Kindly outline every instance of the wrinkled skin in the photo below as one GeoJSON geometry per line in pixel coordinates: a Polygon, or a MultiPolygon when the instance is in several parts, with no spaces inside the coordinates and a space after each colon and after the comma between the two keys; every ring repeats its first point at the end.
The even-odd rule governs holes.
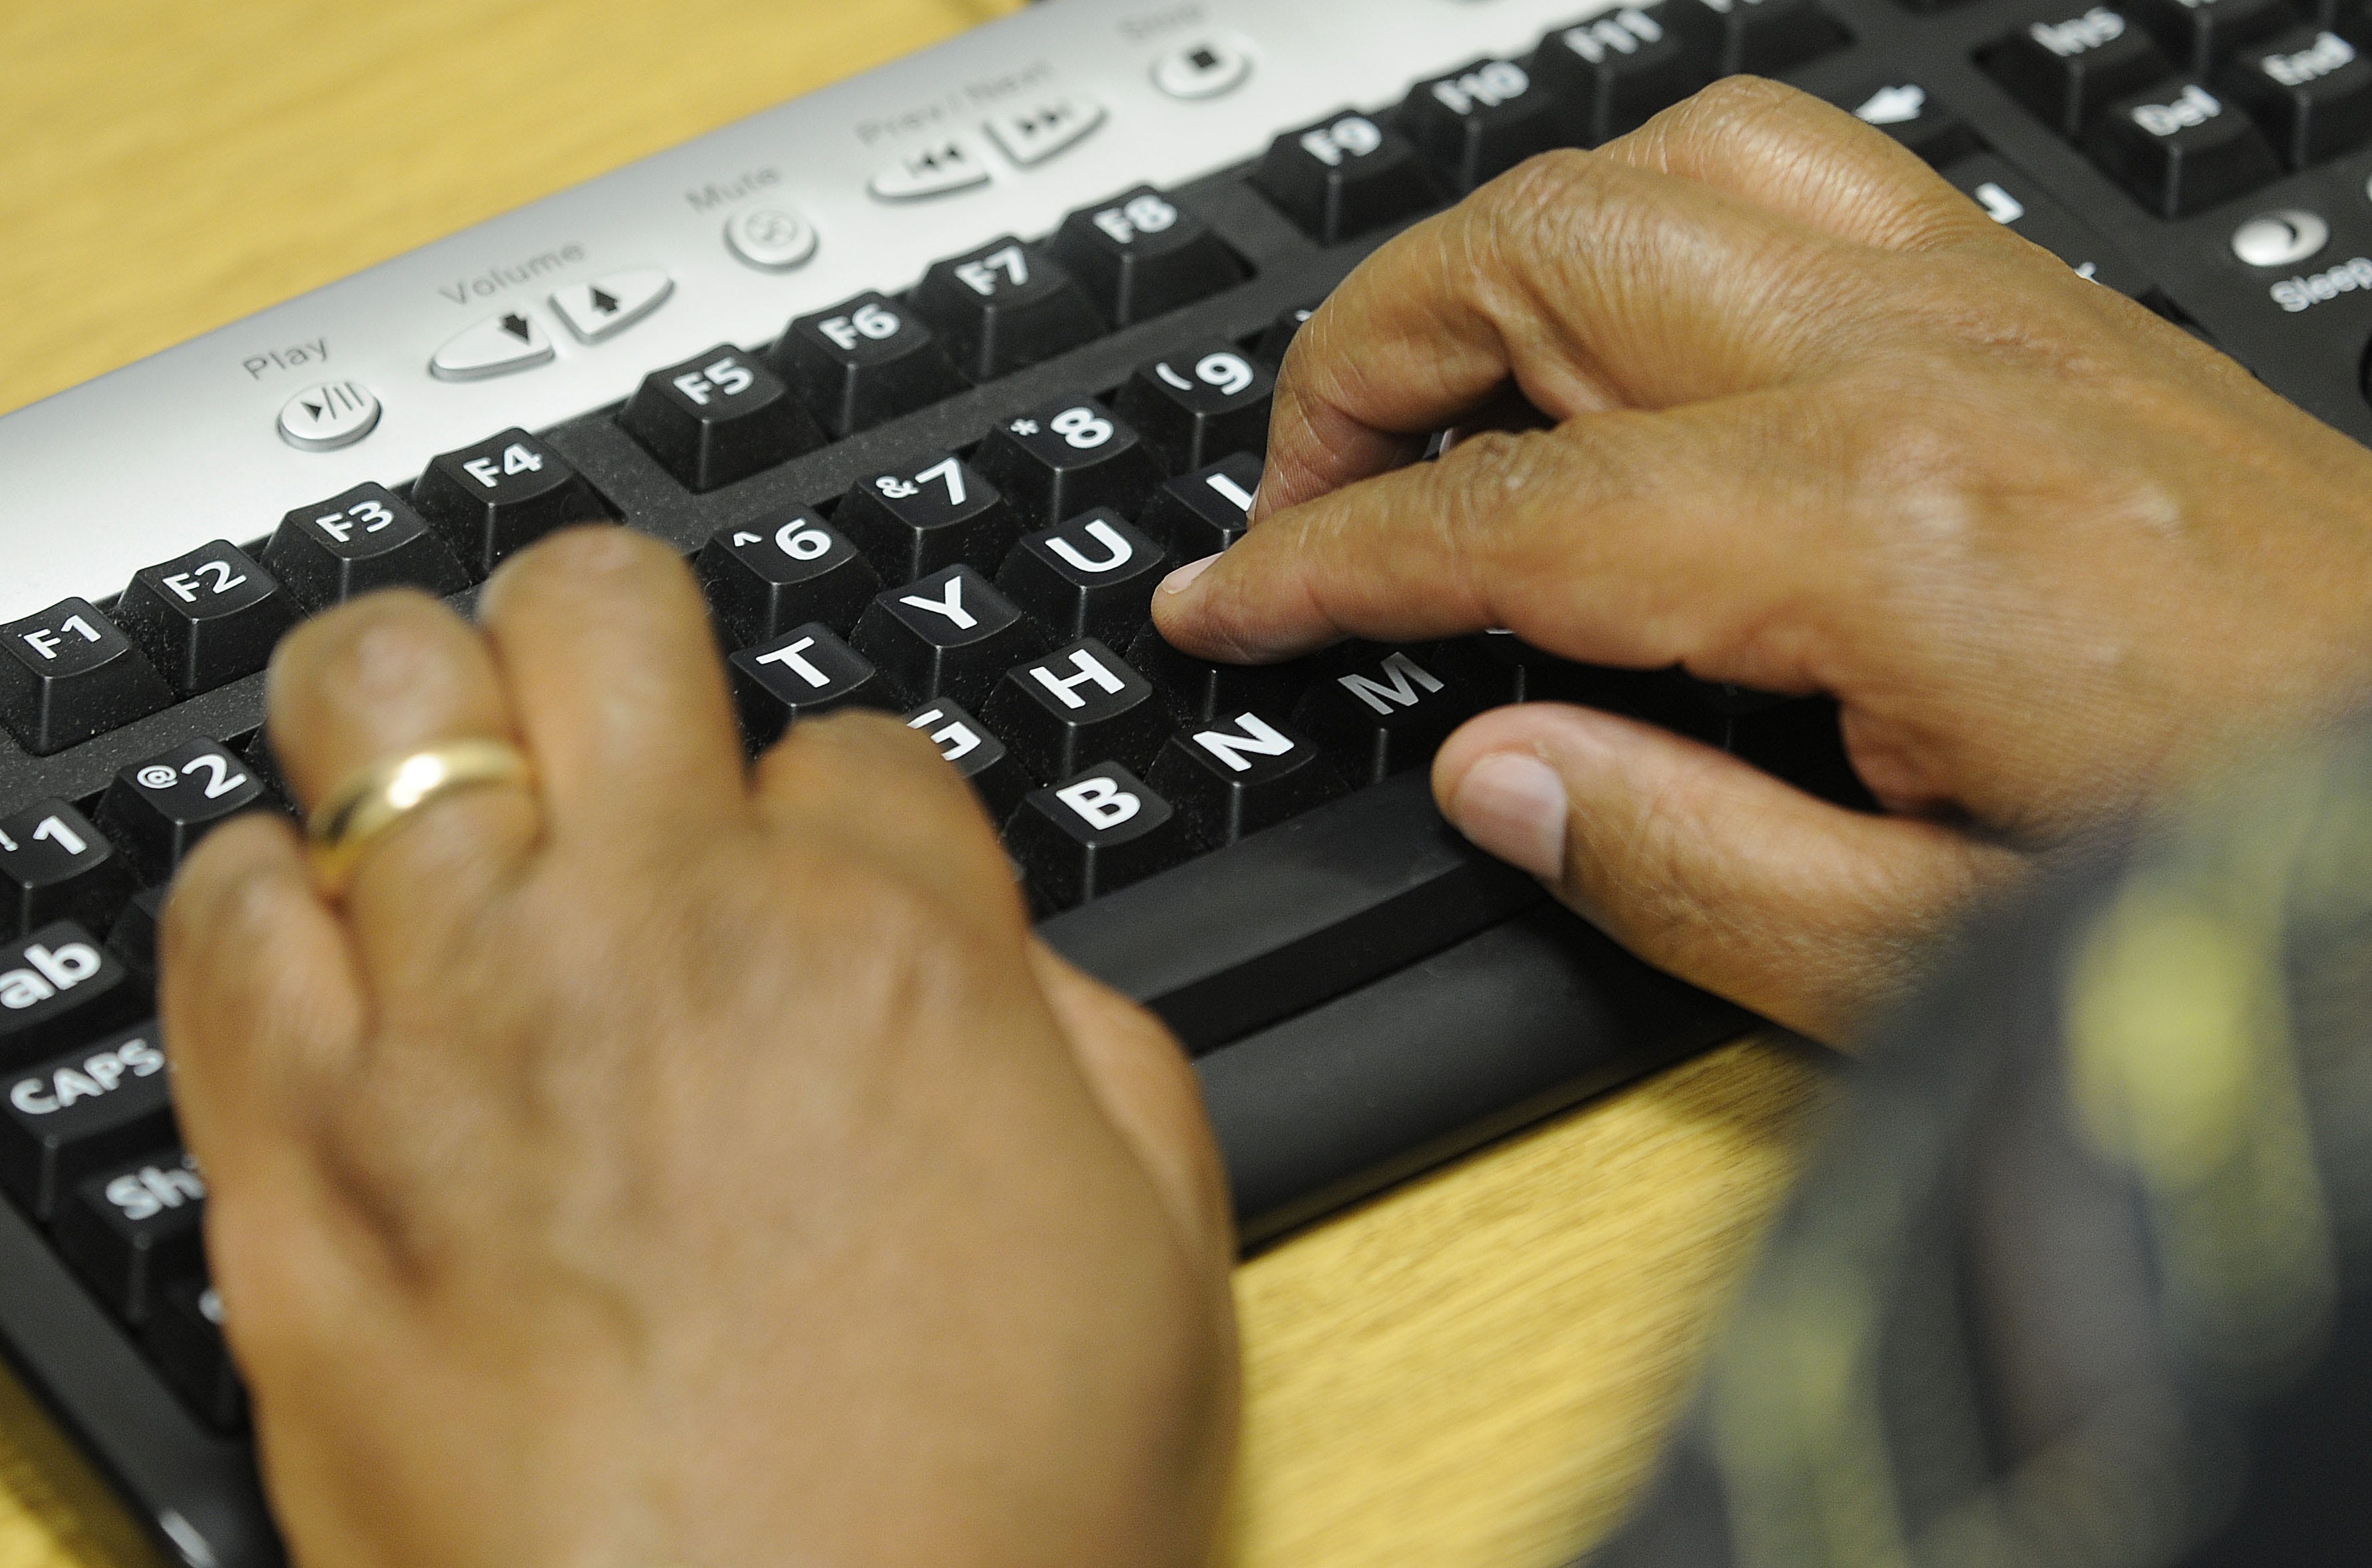
{"type": "MultiPolygon", "coordinates": [[[[535,780],[442,797],[380,840],[343,899],[318,890],[287,823],[250,818],[214,834],[182,872],[165,923],[162,1002],[186,1132],[211,1181],[208,1242],[285,1534],[312,1568],[740,1568],[740,1564],[1192,1564],[1210,1551],[1238,1399],[1224,1189],[1188,1069],[1158,1025],[1036,947],[990,825],[924,740],[876,715],[808,722],[748,768],[691,576],[661,547],[614,528],[556,536],[498,573],[474,626],[417,596],[374,597],[308,622],[283,645],[270,681],[273,745],[307,806],[371,762],[468,736],[515,739],[535,780]]],[[[1889,813],[1842,813],[1689,741],[1589,711],[1541,704],[1480,717],[1442,751],[1435,784],[1452,818],[1647,957],[1806,1029],[1837,1039],[1914,977],[1922,947],[1971,898],[2179,779],[2354,704],[2366,677],[2372,459],[2179,331],[2006,235],[1885,137],[1784,88],[1734,82],[1602,151],[1541,158],[1384,249],[1310,321],[1285,368],[1261,522],[1228,556],[1174,579],[1157,608],[1171,638],[1203,654],[1282,657],[1348,634],[1410,640],[1505,625],[1563,655],[1841,698],[1852,757],[1889,813]],[[1554,424],[1518,435],[1478,429],[1438,464],[1406,466],[1423,431],[1488,424],[1512,384],[1554,424]]]]}
{"type": "Polygon", "coordinates": [[[2268,391],[2227,358],[1999,227],[1905,149],[1837,110],[1768,82],[1732,78],[1602,151],[1541,157],[1381,250],[1308,321],[1284,366],[1258,522],[1241,546],[1157,598],[1163,632],[1205,656],[1282,657],[1349,634],[1399,641],[1505,627],[1559,655],[1840,698],[1850,758],[1890,815],[1875,820],[1825,807],[1693,744],[1587,711],[1544,705],[1484,715],[1446,747],[1434,775],[1443,806],[1481,841],[1547,877],[1572,905],[1645,957],[1808,1032],[1836,1040],[1914,978],[1924,944],[1978,892],[2238,749],[2353,706],[2372,666],[2372,455],[2268,391]],[[1550,419],[1551,429],[1478,434],[1435,464],[1406,468],[1416,436],[1472,418],[1512,387],[1550,419]]]}

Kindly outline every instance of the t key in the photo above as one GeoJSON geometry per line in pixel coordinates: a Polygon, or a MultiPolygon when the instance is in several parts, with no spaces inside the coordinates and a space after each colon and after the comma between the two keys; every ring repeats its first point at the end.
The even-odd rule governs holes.
{"type": "Polygon", "coordinates": [[[984,716],[1038,777],[1064,778],[1092,761],[1115,761],[1138,769],[1150,764],[1169,729],[1168,717],[1152,685],[1098,640],[1086,639],[1009,670],[992,694],[984,716]]]}
{"type": "Polygon", "coordinates": [[[956,394],[966,386],[933,330],[915,314],[878,293],[868,292],[791,322],[768,361],[834,437],[843,437],[956,394]]]}
{"type": "Polygon", "coordinates": [[[854,638],[857,650],[870,658],[909,700],[951,697],[966,703],[983,701],[1006,668],[1042,651],[1046,642],[1014,603],[971,566],[959,564],[878,596],[859,621],[854,638]]]}
{"type": "Polygon", "coordinates": [[[1097,307],[1060,262],[1007,235],[972,251],[930,266],[911,297],[912,308],[938,332],[961,372],[975,382],[987,381],[1049,358],[1102,335],[1105,326],[1097,307]]]}
{"type": "Polygon", "coordinates": [[[187,697],[262,669],[281,634],[301,613],[294,599],[271,575],[228,540],[216,540],[181,557],[135,573],[115,609],[115,619],[179,693],[187,697]]]}
{"type": "Polygon", "coordinates": [[[1192,470],[1240,451],[1265,454],[1274,383],[1273,376],[1228,343],[1213,338],[1138,367],[1117,399],[1117,413],[1133,425],[1170,472],[1192,470]]]}
{"type": "Polygon", "coordinates": [[[398,586],[414,586],[440,598],[467,588],[471,577],[457,556],[407,502],[374,482],[285,515],[261,559],[304,610],[314,612],[373,589],[398,586]]]}
{"type": "Polygon", "coordinates": [[[0,626],[0,722],[34,756],[49,755],[170,705],[174,693],[127,636],[85,598],[66,598],[36,615],[0,626]]]}
{"type": "Polygon", "coordinates": [[[1519,63],[1506,58],[1476,61],[1448,75],[1418,84],[1399,111],[1398,124],[1414,142],[1443,185],[1456,193],[1464,193],[1534,155],[1558,145],[1562,138],[1552,94],[1519,63]]]}
{"type": "Polygon", "coordinates": [[[12,937],[58,920],[77,920],[96,930],[104,930],[134,889],[134,872],[108,838],[65,801],[46,798],[0,819],[0,936],[12,937]]]}
{"type": "Polygon", "coordinates": [[[746,736],[754,749],[772,744],[795,720],[847,705],[893,710],[900,704],[877,668],[823,625],[810,622],[762,645],[732,654],[727,663],[734,697],[746,736]]]}
{"type": "Polygon", "coordinates": [[[1066,215],[1052,242],[1053,249],[1113,326],[1124,326],[1170,311],[1228,288],[1245,277],[1245,268],[1227,246],[1198,217],[1149,186],[1141,186],[1108,202],[1066,215]]]}
{"type": "Polygon", "coordinates": [[[1062,643],[1089,636],[1123,645],[1149,620],[1152,593],[1169,564],[1166,551],[1113,512],[1099,509],[1022,539],[1006,560],[996,581],[1017,603],[1062,643]]]}
{"type": "Polygon", "coordinates": [[[145,882],[166,881],[203,836],[237,813],[267,804],[263,784],[229,749],[215,741],[200,738],[119,771],[102,798],[98,812],[99,825],[124,852],[145,882]]]}
{"type": "Polygon", "coordinates": [[[1044,912],[1070,909],[1186,860],[1195,846],[1171,806],[1122,765],[1107,762],[1026,796],[1007,827],[1007,843],[1023,868],[1035,905],[1044,912]]]}
{"type": "Polygon", "coordinates": [[[1134,430],[1091,400],[1074,399],[1052,401],[993,427],[976,456],[982,471],[1006,494],[1025,527],[1044,528],[1100,506],[1134,518],[1161,479],[1159,468],[1134,430]]]}
{"type": "Polygon", "coordinates": [[[838,522],[889,581],[904,582],[962,563],[993,571],[1010,547],[1020,528],[1001,491],[979,471],[952,454],[937,450],[860,479],[853,485],[836,515],[838,522]]]}
{"type": "Polygon", "coordinates": [[[1275,138],[1254,176],[1254,185],[1294,222],[1323,245],[1351,238],[1436,203],[1441,198],[1416,149],[1404,137],[1358,112],[1346,111],[1275,138]]]}
{"type": "Polygon", "coordinates": [[[1263,471],[1262,459],[1249,453],[1239,453],[1167,482],[1147,505],[1142,521],[1147,532],[1166,542],[1177,561],[1193,561],[1227,549],[1244,534],[1263,471]]]}
{"type": "Polygon", "coordinates": [[[648,375],[618,416],[620,424],[688,489],[700,494],[729,484],[821,446],[825,435],[780,377],[764,366],[753,364],[730,344],[724,344],[648,375]]]}
{"type": "Polygon", "coordinates": [[[413,498],[415,508],[476,574],[485,575],[509,554],[550,532],[568,525],[611,519],[615,512],[581,475],[537,437],[515,427],[471,447],[435,457],[415,484],[413,498]]]}
{"type": "Polygon", "coordinates": [[[878,574],[853,544],[807,507],[792,507],[715,531],[696,558],[695,574],[703,584],[715,617],[734,645],[753,645],[803,622],[817,621],[843,633],[852,627],[881,586],[878,574]]]}
{"type": "Polygon", "coordinates": [[[1172,737],[1155,763],[1149,781],[1180,810],[1203,842],[1221,846],[1292,817],[1344,792],[1340,773],[1315,743],[1295,730],[1246,709],[1208,726],[1193,726],[1172,737]]]}

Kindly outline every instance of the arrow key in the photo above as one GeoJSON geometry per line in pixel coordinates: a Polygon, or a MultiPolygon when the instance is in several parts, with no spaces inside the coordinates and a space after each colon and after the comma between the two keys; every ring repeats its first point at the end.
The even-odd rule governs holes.
{"type": "Polygon", "coordinates": [[[639,268],[610,273],[590,282],[571,285],[555,291],[549,298],[554,311],[578,339],[588,344],[604,341],[650,315],[671,296],[673,285],[670,276],[661,268],[639,268]]]}
{"type": "Polygon", "coordinates": [[[544,364],[555,357],[552,339],[536,319],[521,311],[514,310],[478,322],[447,342],[430,360],[430,374],[440,379],[457,381],[479,379],[515,372],[544,364]]]}
{"type": "Polygon", "coordinates": [[[1963,121],[1924,87],[1906,81],[1864,81],[1846,90],[1827,95],[1829,99],[1866,123],[1884,131],[1931,165],[1938,168],[1982,149],[1978,139],[1963,121]]]}

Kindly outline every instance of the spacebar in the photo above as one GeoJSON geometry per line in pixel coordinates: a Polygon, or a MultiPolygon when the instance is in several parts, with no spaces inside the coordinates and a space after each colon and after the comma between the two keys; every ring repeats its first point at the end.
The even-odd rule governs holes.
{"type": "Polygon", "coordinates": [[[1543,900],[1538,882],[1474,850],[1441,819],[1421,771],[1405,773],[1042,923],[1038,931],[1058,952],[1160,1015],[1192,1052],[1206,1051],[1428,957],[1543,900]]]}

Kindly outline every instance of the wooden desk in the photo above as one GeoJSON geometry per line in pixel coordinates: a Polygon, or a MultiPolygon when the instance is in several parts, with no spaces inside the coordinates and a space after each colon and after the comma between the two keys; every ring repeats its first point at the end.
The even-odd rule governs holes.
{"type": "MultiPolygon", "coordinates": [[[[85,0],[0,7],[0,409],[13,408],[448,232],[1014,8],[1014,0],[398,0],[330,7],[292,0],[195,6],[183,0],[85,0]]],[[[1249,1423],[1227,1559],[1238,1568],[1557,1564],[1602,1527],[1644,1468],[1715,1310],[1785,1182],[1819,1070],[1795,1047],[1751,1041],[1732,1047],[1401,1190],[1253,1260],[1238,1275],[1248,1354],[1249,1423]]],[[[112,1560],[25,1451],[29,1418],[17,1399],[0,1400],[0,1568],[95,1568],[112,1560]]]]}

